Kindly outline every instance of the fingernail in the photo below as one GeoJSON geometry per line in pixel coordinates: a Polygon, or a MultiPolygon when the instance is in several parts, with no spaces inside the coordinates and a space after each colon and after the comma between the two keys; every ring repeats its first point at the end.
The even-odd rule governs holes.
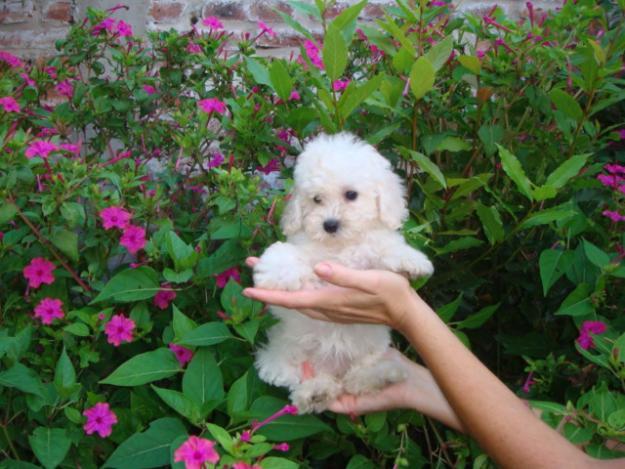
{"type": "Polygon", "coordinates": [[[242,291],[242,293],[243,295],[248,297],[250,296],[252,292],[251,293],[251,289],[247,288],[242,291]]]}
{"type": "Polygon", "coordinates": [[[323,276],[328,276],[332,274],[332,268],[329,264],[325,263],[320,263],[315,266],[315,272],[323,276]]]}

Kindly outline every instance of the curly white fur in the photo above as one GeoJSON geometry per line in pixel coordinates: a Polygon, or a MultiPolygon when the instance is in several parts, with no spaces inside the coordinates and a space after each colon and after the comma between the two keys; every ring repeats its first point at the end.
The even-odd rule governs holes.
{"type": "MultiPolygon", "coordinates": [[[[314,275],[313,266],[320,261],[333,260],[352,268],[363,269],[382,269],[406,273],[413,277],[433,274],[433,266],[426,256],[408,245],[398,231],[408,214],[402,182],[392,170],[389,162],[370,145],[347,133],[322,135],[309,142],[297,160],[294,173],[294,188],[281,220],[282,227],[288,242],[276,242],[267,249],[254,269],[254,283],[259,288],[298,290],[305,284],[319,284],[319,279],[314,275]],[[329,232],[324,226],[328,221],[339,225],[335,232],[329,232]]],[[[268,331],[268,344],[257,353],[256,364],[260,378],[271,384],[288,387],[294,404],[303,412],[320,412],[341,393],[364,394],[405,379],[405,371],[395,362],[382,357],[390,345],[390,329],[379,325],[343,325],[314,320],[295,311],[273,306],[271,311],[281,321],[268,331]],[[302,365],[307,360],[314,370],[314,378],[302,380],[302,365]]]]}

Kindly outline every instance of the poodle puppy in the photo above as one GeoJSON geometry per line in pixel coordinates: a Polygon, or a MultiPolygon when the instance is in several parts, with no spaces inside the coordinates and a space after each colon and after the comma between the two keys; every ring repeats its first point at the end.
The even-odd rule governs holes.
{"type": "MultiPolygon", "coordinates": [[[[408,214],[402,181],[392,170],[390,163],[369,144],[348,133],[320,135],[309,142],[297,159],[294,171],[294,187],[281,219],[281,226],[287,238],[287,242],[276,242],[264,252],[254,270],[255,287],[270,289],[298,290],[305,286],[320,286],[321,282],[313,272],[313,266],[320,261],[331,260],[356,269],[384,269],[416,277],[433,274],[433,266],[426,256],[408,245],[398,231],[408,214]]],[[[384,357],[390,345],[390,328],[380,325],[352,324],[336,324],[312,319],[292,310],[273,306],[270,311],[281,321],[268,330],[268,343],[257,352],[255,364],[261,379],[268,383],[289,388],[292,401],[302,413],[321,412],[341,393],[364,394],[405,379],[405,372],[399,363],[384,357]],[[303,371],[311,366],[315,376],[302,380],[303,371]]]]}

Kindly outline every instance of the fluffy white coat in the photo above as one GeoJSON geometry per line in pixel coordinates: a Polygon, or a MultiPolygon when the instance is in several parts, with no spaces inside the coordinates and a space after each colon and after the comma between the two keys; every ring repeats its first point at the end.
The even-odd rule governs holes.
{"type": "MultiPolygon", "coordinates": [[[[406,273],[413,277],[431,275],[434,267],[424,254],[409,246],[398,231],[408,214],[402,182],[392,170],[389,162],[370,145],[347,133],[321,135],[309,142],[297,159],[294,174],[294,188],[280,221],[288,242],[276,242],[267,249],[254,269],[254,286],[271,289],[298,290],[306,284],[321,284],[313,271],[313,266],[320,261],[331,260],[356,269],[382,269],[406,273]]],[[[268,331],[268,344],[257,353],[256,364],[261,379],[273,385],[288,387],[291,392],[291,399],[301,412],[320,412],[341,393],[361,394],[374,391],[406,377],[401,365],[383,357],[390,345],[390,329],[380,325],[344,325],[315,320],[287,308],[272,307],[271,311],[281,321],[268,331]],[[305,360],[313,367],[314,378],[302,380],[302,367],[305,360]]]]}

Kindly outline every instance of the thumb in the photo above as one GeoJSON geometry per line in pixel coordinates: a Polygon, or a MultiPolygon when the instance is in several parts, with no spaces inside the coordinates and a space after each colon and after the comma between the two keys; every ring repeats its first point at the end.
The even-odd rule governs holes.
{"type": "Polygon", "coordinates": [[[349,268],[337,263],[328,261],[324,261],[315,265],[314,270],[318,277],[323,280],[338,286],[353,288],[361,290],[366,290],[367,285],[370,285],[372,280],[372,272],[353,269],[349,268]]]}

